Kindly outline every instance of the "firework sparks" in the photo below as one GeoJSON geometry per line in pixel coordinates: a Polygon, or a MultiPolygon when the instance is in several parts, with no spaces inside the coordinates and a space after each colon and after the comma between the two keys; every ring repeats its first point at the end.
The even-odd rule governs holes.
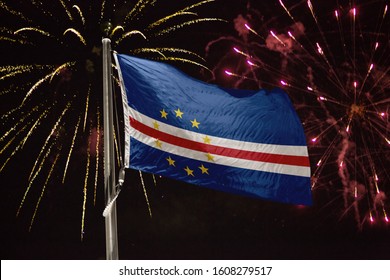
{"type": "Polygon", "coordinates": [[[386,199],[389,194],[390,175],[387,168],[390,164],[389,141],[390,125],[388,112],[390,108],[389,89],[390,82],[389,68],[390,51],[387,45],[388,33],[385,27],[389,25],[386,1],[340,5],[340,3],[304,1],[291,7],[287,2],[274,0],[281,9],[274,11],[269,20],[265,14],[262,24],[256,28],[254,24],[255,14],[263,14],[261,9],[256,13],[238,16],[252,36],[243,35],[241,30],[236,29],[242,40],[228,37],[210,42],[206,49],[212,51],[213,44],[224,42],[231,45],[232,52],[213,69],[215,77],[221,77],[219,83],[232,83],[236,87],[252,88],[281,86],[287,90],[302,120],[308,140],[309,151],[312,162],[312,186],[314,191],[319,188],[327,188],[343,194],[345,208],[343,216],[349,211],[353,212],[359,228],[367,221],[373,223],[380,220],[388,223],[386,199]],[[225,73],[225,77],[217,74],[225,73]]]}
{"type": "Polygon", "coordinates": [[[39,188],[40,178],[44,179],[30,225],[31,230],[46,189],[51,186],[51,182],[60,176],[62,184],[66,184],[72,165],[77,164],[73,159],[83,156],[85,163],[85,180],[81,183],[83,196],[81,208],[81,239],[85,232],[85,222],[89,201],[96,203],[99,178],[99,164],[101,136],[100,89],[101,82],[98,68],[101,62],[101,53],[100,44],[102,35],[110,37],[113,43],[113,48],[132,54],[142,55],[157,60],[178,61],[195,65],[205,68],[203,59],[198,55],[185,49],[169,47],[164,42],[164,37],[188,26],[204,22],[222,21],[218,19],[198,16],[197,8],[213,2],[215,0],[196,1],[185,7],[181,4],[176,5],[173,11],[161,8],[160,1],[139,0],[132,4],[127,1],[94,1],[97,3],[73,3],[76,1],[17,1],[5,0],[0,3],[0,14],[2,18],[2,25],[0,29],[0,47],[2,51],[11,53],[10,59],[6,58],[0,67],[1,124],[4,129],[0,136],[0,172],[4,172],[12,158],[18,153],[25,152],[30,140],[41,148],[34,156],[27,186],[17,212],[19,217],[31,190],[39,188]],[[93,190],[89,188],[89,178],[94,178],[93,190]],[[88,150],[82,149],[87,144],[88,150]],[[102,30],[101,34],[94,30],[102,30]]]}

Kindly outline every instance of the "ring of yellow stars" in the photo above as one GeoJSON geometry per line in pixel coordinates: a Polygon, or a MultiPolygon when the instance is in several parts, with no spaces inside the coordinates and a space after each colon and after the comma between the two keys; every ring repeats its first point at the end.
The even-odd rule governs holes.
{"type": "Polygon", "coordinates": [[[162,148],[162,142],[158,139],[156,139],[155,142],[156,147],[161,148],[162,148]]]}
{"type": "Polygon", "coordinates": [[[192,125],[192,127],[195,127],[199,129],[199,127],[200,123],[196,121],[198,120],[195,119],[191,121],[192,125]]]}
{"type": "Polygon", "coordinates": [[[178,109],[173,111],[176,113],[176,117],[182,118],[182,115],[185,114],[181,111],[180,111],[179,107],[178,109]]]}
{"type": "Polygon", "coordinates": [[[187,165],[185,169],[184,169],[186,172],[188,176],[190,176],[195,177],[193,173],[194,171],[195,170],[191,170],[187,165]]]}
{"type": "Polygon", "coordinates": [[[165,159],[168,161],[169,165],[170,166],[174,166],[175,168],[175,160],[173,160],[169,155],[169,157],[165,159]]]}
{"type": "Polygon", "coordinates": [[[161,118],[163,118],[167,119],[168,114],[163,108],[160,112],[161,114],[161,118]]]}
{"type": "Polygon", "coordinates": [[[198,168],[201,170],[202,174],[206,174],[209,175],[208,170],[210,169],[206,168],[203,164],[198,168]]]}
{"type": "Polygon", "coordinates": [[[209,153],[207,153],[206,156],[208,160],[209,161],[213,161],[214,163],[214,156],[209,153]]]}
{"type": "Polygon", "coordinates": [[[206,135],[207,136],[203,137],[203,140],[205,144],[211,144],[211,139],[206,135]]]}
{"type": "Polygon", "coordinates": [[[156,120],[155,122],[154,120],[153,125],[156,130],[159,130],[159,125],[156,120]]]}

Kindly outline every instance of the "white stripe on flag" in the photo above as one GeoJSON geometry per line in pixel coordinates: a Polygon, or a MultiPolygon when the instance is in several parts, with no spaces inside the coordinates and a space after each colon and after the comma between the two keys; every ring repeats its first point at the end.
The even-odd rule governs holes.
{"type": "Polygon", "coordinates": [[[151,118],[129,107],[129,112],[131,117],[149,127],[153,128],[153,123],[157,122],[159,125],[159,130],[169,134],[174,135],[186,139],[201,143],[204,143],[204,137],[208,136],[211,140],[211,144],[225,148],[237,149],[241,150],[274,154],[282,155],[301,156],[308,156],[307,146],[280,145],[272,144],[265,144],[235,140],[208,135],[195,132],[172,126],[173,125],[166,124],[161,121],[151,118]]]}
{"type": "MultiPolygon", "coordinates": [[[[209,161],[206,153],[182,147],[161,141],[161,148],[156,147],[156,139],[145,134],[131,127],[130,132],[131,137],[151,147],[180,156],[205,162],[218,164],[226,166],[248,169],[258,171],[306,177],[310,177],[310,167],[283,164],[263,162],[220,155],[213,155],[213,161],[209,161]]],[[[223,148],[221,144],[225,144],[227,148],[233,148],[243,150],[246,148],[250,151],[276,154],[276,151],[282,152],[287,147],[285,155],[291,155],[304,156],[307,152],[307,148],[300,146],[290,146],[263,144],[252,143],[209,136],[214,146],[217,142],[223,148]],[[258,150],[255,149],[257,146],[258,150]]],[[[204,144],[204,139],[205,135],[175,127],[158,121],[160,131],[204,144]]],[[[146,116],[134,110],[130,110],[130,116],[147,126],[154,129],[153,124],[156,120],[146,116]]]]}

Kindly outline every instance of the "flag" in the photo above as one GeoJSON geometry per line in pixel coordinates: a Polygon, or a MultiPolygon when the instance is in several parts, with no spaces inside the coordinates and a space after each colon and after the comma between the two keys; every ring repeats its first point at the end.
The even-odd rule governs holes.
{"type": "Polygon", "coordinates": [[[131,168],[222,191],[253,196],[275,201],[297,204],[311,205],[310,167],[305,137],[301,123],[286,93],[280,89],[252,91],[233,89],[226,89],[191,78],[174,67],[167,64],[116,53],[116,62],[121,83],[125,123],[125,166],[131,168]]]}

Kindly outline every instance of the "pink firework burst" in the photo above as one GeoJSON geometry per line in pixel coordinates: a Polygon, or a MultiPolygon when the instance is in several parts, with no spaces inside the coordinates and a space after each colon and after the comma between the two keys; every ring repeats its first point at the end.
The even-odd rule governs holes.
{"type": "Polygon", "coordinates": [[[386,200],[390,190],[390,124],[389,120],[390,106],[390,63],[389,35],[388,31],[389,21],[387,1],[350,1],[344,4],[339,1],[302,1],[297,4],[287,1],[275,1],[271,5],[268,1],[254,8],[248,4],[246,14],[238,16],[234,22],[239,36],[224,37],[209,43],[209,56],[219,45],[231,45],[231,51],[222,58],[214,68],[215,80],[228,86],[247,88],[257,88],[282,87],[288,92],[300,116],[306,132],[312,166],[312,187],[315,195],[317,190],[325,189],[335,193],[331,201],[341,199],[339,204],[343,206],[342,217],[351,212],[354,216],[360,230],[365,223],[388,224],[386,200]]]}

